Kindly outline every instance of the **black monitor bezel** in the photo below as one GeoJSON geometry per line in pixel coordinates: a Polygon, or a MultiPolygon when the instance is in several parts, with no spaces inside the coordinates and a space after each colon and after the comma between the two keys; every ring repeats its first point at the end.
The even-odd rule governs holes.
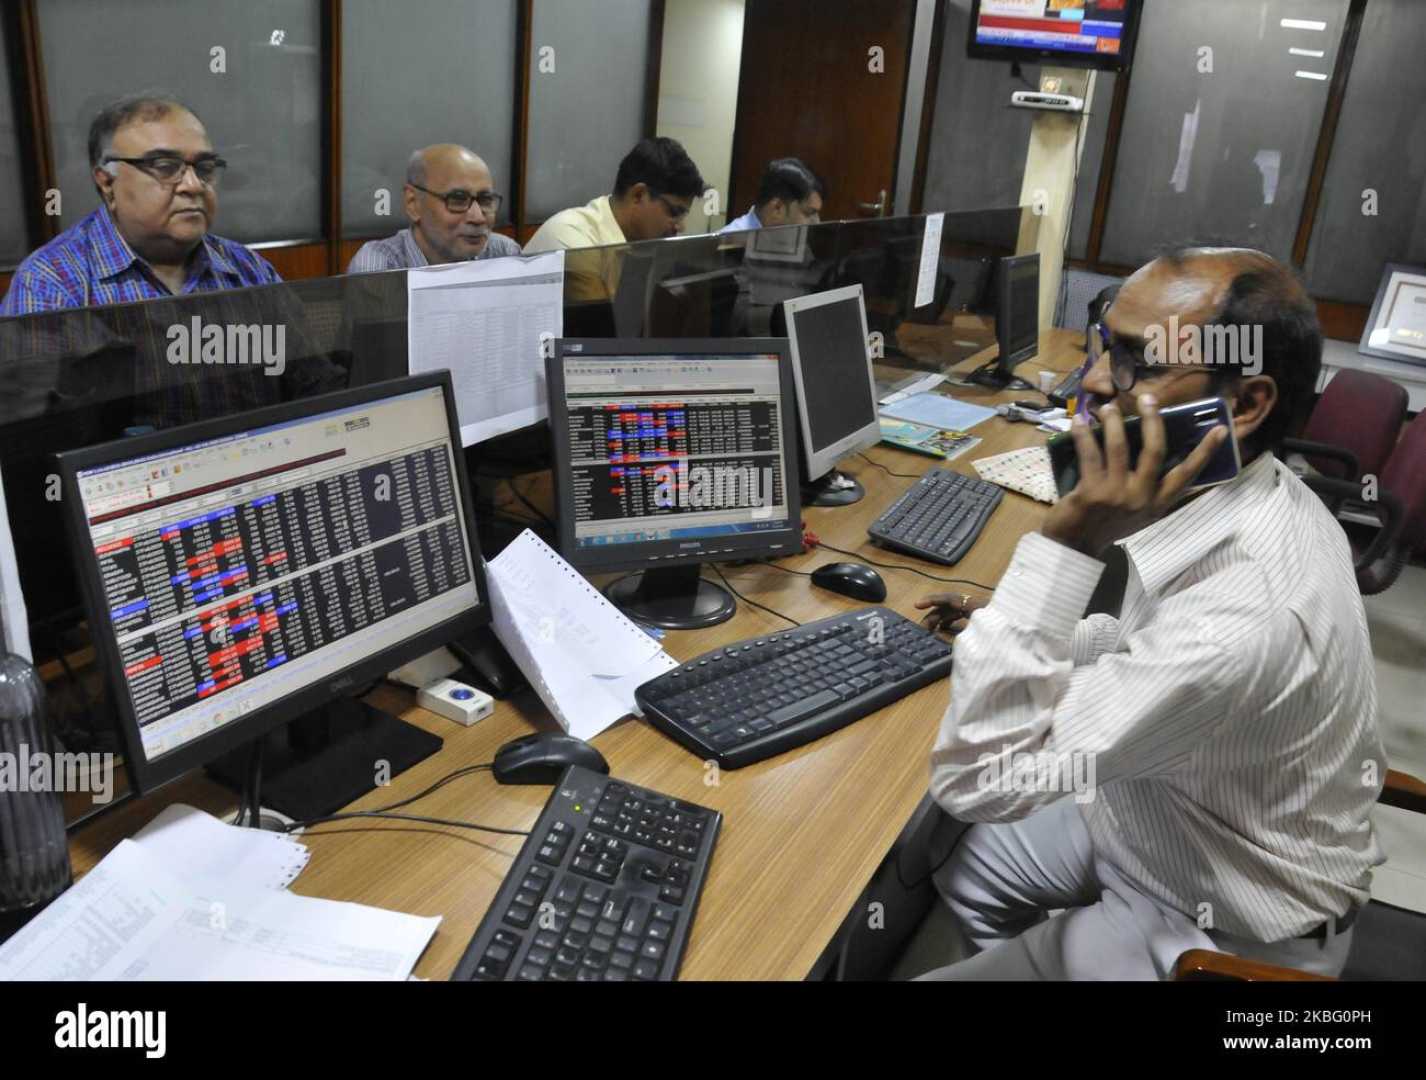
{"type": "Polygon", "coordinates": [[[586,574],[659,569],[691,564],[796,555],[802,551],[802,511],[800,495],[800,437],[796,425],[796,393],[787,338],[682,338],[678,339],[557,339],[554,354],[546,359],[554,480],[560,554],[575,568],[586,574]],[[788,506],[788,526],[782,529],[717,539],[709,549],[687,550],[690,540],[675,540],[603,546],[581,549],[575,545],[575,515],[567,500],[571,487],[568,417],[565,401],[564,358],[568,355],[579,360],[602,356],[684,356],[777,354],[782,402],[783,480],[788,506]]]}
{"type": "Polygon", "coordinates": [[[1008,372],[1016,366],[1039,353],[1039,297],[1041,259],[1038,251],[1019,255],[1002,257],[997,268],[999,279],[997,283],[996,334],[999,357],[998,363],[1002,371],[1008,372]],[[1037,312],[1034,326],[1035,336],[1033,341],[1013,352],[1007,349],[1008,339],[1003,316],[1011,309],[1012,270],[1023,265],[1034,265],[1036,269],[1037,312]]]}
{"type": "Polygon", "coordinates": [[[91,628],[91,639],[110,691],[132,787],[143,795],[313,710],[462,635],[479,629],[491,621],[490,601],[466,470],[449,371],[439,371],[331,393],[63,453],[56,456],[65,504],[66,532],[91,628]],[[140,728],[125,684],[120,658],[112,633],[95,632],[94,628],[108,626],[106,605],[96,560],[80,556],[88,547],[88,529],[77,487],[78,471],[171,450],[179,447],[436,387],[442,389],[478,599],[474,607],[382,651],[370,655],[312,686],[297,690],[242,719],[226,725],[152,761],[144,753],[140,728]]]}
{"type": "Polygon", "coordinates": [[[1127,15],[1121,40],[1126,46],[1117,54],[1084,53],[1079,54],[1017,46],[989,45],[977,43],[976,32],[982,5],[981,0],[972,0],[967,31],[966,54],[968,58],[1026,63],[1038,63],[1048,66],[1085,69],[1119,73],[1126,71],[1131,67],[1136,48],[1144,5],[1138,0],[1126,0],[1127,15]]]}

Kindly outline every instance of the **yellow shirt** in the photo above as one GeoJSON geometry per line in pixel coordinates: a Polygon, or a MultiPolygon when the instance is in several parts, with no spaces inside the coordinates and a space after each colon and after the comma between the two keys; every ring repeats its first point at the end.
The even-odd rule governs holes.
{"type": "Polygon", "coordinates": [[[610,245],[624,245],[626,239],[612,211],[609,195],[604,195],[584,206],[565,209],[547,220],[524,247],[525,254],[599,247],[602,251],[566,256],[566,299],[576,301],[611,300],[617,290],[622,250],[610,249],[610,245]]]}

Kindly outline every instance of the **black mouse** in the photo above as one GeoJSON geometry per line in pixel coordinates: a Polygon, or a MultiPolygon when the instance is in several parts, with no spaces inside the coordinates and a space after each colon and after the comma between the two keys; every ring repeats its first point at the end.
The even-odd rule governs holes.
{"type": "Polygon", "coordinates": [[[492,768],[493,776],[500,784],[555,784],[568,765],[577,765],[607,775],[610,768],[601,753],[585,741],[563,733],[542,733],[525,736],[506,743],[497,751],[492,768]]]}
{"type": "Polygon", "coordinates": [[[845,596],[871,603],[879,603],[887,598],[887,589],[881,576],[873,569],[867,566],[851,563],[835,563],[821,567],[812,573],[811,580],[817,586],[845,596]]]}

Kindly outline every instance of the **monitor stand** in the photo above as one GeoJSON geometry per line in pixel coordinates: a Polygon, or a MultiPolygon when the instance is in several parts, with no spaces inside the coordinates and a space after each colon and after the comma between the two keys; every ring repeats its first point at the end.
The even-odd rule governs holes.
{"type": "Polygon", "coordinates": [[[802,506],[807,507],[836,507],[852,505],[862,500],[865,495],[865,489],[853,477],[834,469],[822,478],[802,484],[802,506]]]}
{"type": "Polygon", "coordinates": [[[210,764],[207,771],[219,782],[242,793],[246,804],[261,780],[260,804],[299,822],[334,813],[379,785],[442,749],[443,739],[355,698],[341,698],[321,708],[210,764]],[[378,763],[384,763],[380,778],[377,774],[378,763]]]}
{"type": "Polygon", "coordinates": [[[1036,388],[1026,381],[1001,368],[998,361],[993,361],[968,374],[963,381],[967,384],[987,387],[998,391],[1011,390],[1022,390],[1038,392],[1036,388]]]}
{"type": "Polygon", "coordinates": [[[736,602],[724,587],[701,579],[699,563],[680,566],[645,570],[620,579],[604,589],[607,598],[633,620],[664,629],[687,630],[707,628],[731,619],[736,611],[736,602]]]}

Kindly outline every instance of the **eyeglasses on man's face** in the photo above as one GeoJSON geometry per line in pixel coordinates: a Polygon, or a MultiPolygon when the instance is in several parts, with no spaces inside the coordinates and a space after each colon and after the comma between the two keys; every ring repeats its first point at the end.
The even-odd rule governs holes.
{"type": "Polygon", "coordinates": [[[685,218],[691,212],[691,205],[680,205],[673,202],[665,195],[651,192],[652,197],[661,203],[672,220],[679,221],[685,218]]]}
{"type": "Polygon", "coordinates": [[[448,211],[454,214],[463,214],[468,212],[472,204],[479,205],[483,214],[489,219],[497,216],[503,203],[503,195],[490,191],[472,193],[459,188],[444,192],[437,192],[417,184],[409,184],[414,188],[443,201],[448,211]]]}
{"type": "Polygon", "coordinates": [[[159,154],[140,157],[124,157],[109,155],[104,158],[102,164],[117,163],[127,164],[142,171],[162,184],[175,186],[188,168],[192,168],[198,180],[208,186],[216,186],[228,162],[214,154],[204,154],[190,160],[174,155],[159,154]]]}
{"type": "Polygon", "coordinates": [[[1130,392],[1140,379],[1152,379],[1170,372],[1183,372],[1203,369],[1193,365],[1175,364],[1151,364],[1144,360],[1144,346],[1140,344],[1131,344],[1116,338],[1105,324],[1101,322],[1093,325],[1089,336],[1089,367],[1093,368],[1107,352],[1109,358],[1111,379],[1116,389],[1122,393],[1130,392]]]}

